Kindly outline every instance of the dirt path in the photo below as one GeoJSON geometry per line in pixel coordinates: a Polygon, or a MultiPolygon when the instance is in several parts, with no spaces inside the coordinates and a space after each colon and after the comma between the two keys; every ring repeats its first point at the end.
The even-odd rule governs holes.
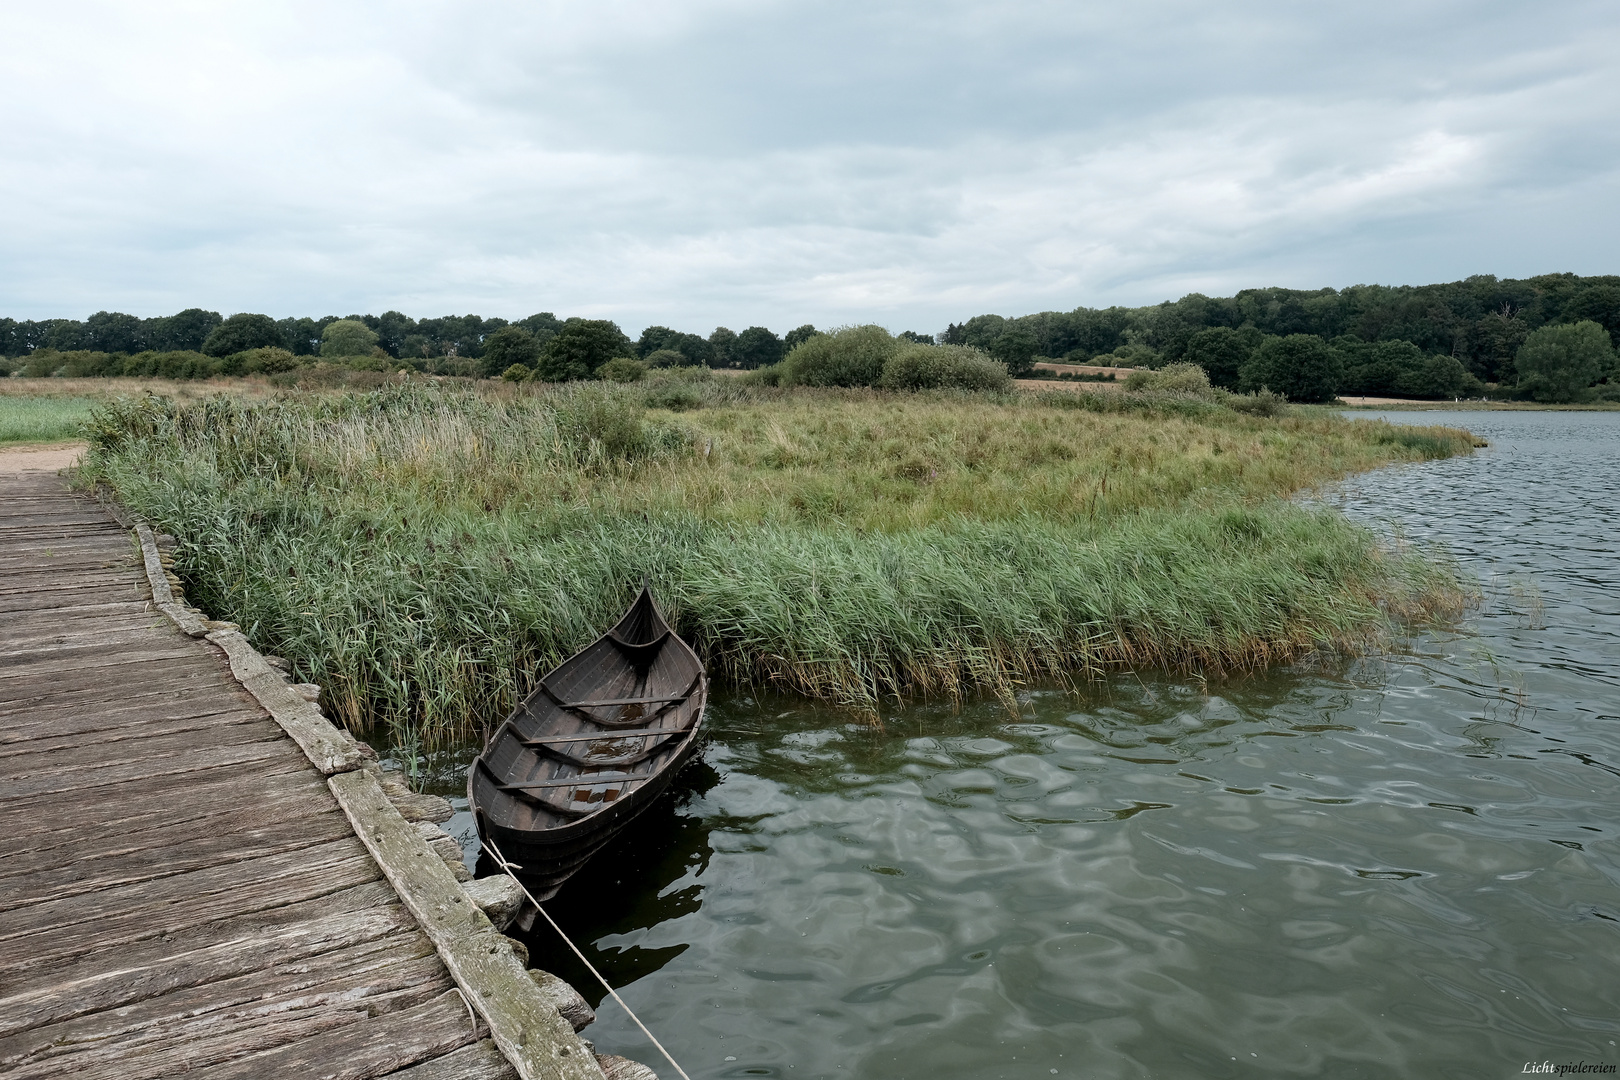
{"type": "Polygon", "coordinates": [[[88,445],[81,441],[46,444],[25,444],[0,448],[0,476],[10,476],[33,472],[57,472],[74,464],[88,445]]]}

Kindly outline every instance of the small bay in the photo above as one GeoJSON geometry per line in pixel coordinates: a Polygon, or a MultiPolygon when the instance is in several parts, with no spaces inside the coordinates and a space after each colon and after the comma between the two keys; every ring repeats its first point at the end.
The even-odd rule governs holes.
{"type": "MultiPolygon", "coordinates": [[[[1480,602],[1456,628],[1421,635],[1376,658],[1308,663],[1222,679],[1138,672],[1071,691],[1032,688],[1020,696],[1016,718],[995,700],[896,708],[877,731],[804,699],[732,693],[713,701],[704,758],[680,779],[680,790],[577,876],[548,907],[693,1077],[951,1078],[1312,1076],[1457,1078],[1515,1074],[1529,1061],[1620,1063],[1620,567],[1620,414],[1567,412],[1391,413],[1392,422],[1466,426],[1492,444],[1474,455],[1362,474],[1318,497],[1408,543],[1443,545],[1480,584],[1480,602]]],[[[672,1075],[637,1029],[607,1000],[587,1037],[672,1075]]],[[[601,998],[544,929],[529,938],[536,960],[601,998]]],[[[432,787],[456,797],[470,750],[431,758],[432,787]]],[[[475,847],[466,814],[450,825],[475,847]]]]}

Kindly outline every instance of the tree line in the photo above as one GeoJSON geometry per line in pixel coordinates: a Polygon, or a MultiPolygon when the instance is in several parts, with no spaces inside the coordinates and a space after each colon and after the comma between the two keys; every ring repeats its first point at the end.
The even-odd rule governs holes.
{"type": "Polygon", "coordinates": [[[765,367],[779,362],[792,347],[817,332],[808,324],[780,336],[765,327],[751,326],[739,333],[720,326],[706,336],[652,325],[633,341],[611,320],[562,319],[546,311],[515,321],[471,314],[417,320],[395,310],[376,315],[274,318],[264,314],[240,313],[227,316],[195,307],[170,316],[147,318],[104,310],[84,319],[18,320],[0,317],[0,355],[7,369],[35,374],[180,374],[184,377],[289,368],[321,359],[384,361],[436,373],[497,376],[516,363],[534,369],[539,378],[586,378],[612,357],[630,357],[657,366],[765,367]],[[155,366],[189,369],[184,371],[147,370],[155,366]]]}
{"type": "MultiPolygon", "coordinates": [[[[1042,360],[1153,368],[1196,362],[1215,385],[1237,390],[1271,389],[1297,400],[1326,400],[1336,394],[1438,398],[1486,395],[1561,400],[1620,396],[1614,349],[1620,342],[1620,277],[1555,274],[1515,280],[1482,275],[1457,282],[1417,286],[1360,285],[1340,290],[1249,289],[1226,298],[1195,294],[1145,307],[1080,308],[1015,317],[981,314],[932,335],[906,330],[897,337],[910,342],[973,347],[1003,363],[1014,376],[1029,375],[1042,360]]],[[[589,378],[611,359],[625,356],[651,366],[770,367],[818,332],[808,323],[780,336],[760,325],[737,332],[720,326],[706,336],[657,325],[632,340],[611,320],[566,318],[545,311],[516,321],[470,315],[414,319],[400,312],[318,318],[219,313],[195,308],[156,319],[103,310],[83,320],[0,320],[0,369],[36,374],[204,375],[273,372],[325,359],[378,368],[404,366],[434,373],[495,376],[519,366],[540,379],[589,378]]]]}
{"type": "Polygon", "coordinates": [[[1552,274],[1520,280],[1481,275],[1457,282],[1418,286],[1359,285],[1340,290],[1250,289],[1225,298],[1194,294],[1148,307],[1079,308],[1010,318],[987,313],[947,327],[940,340],[982,348],[1020,376],[1042,361],[1157,368],[1180,361],[1200,364],[1215,384],[1231,389],[1255,389],[1256,378],[1298,400],[1323,400],[1336,394],[1434,398],[1488,395],[1559,400],[1615,395],[1614,349],[1620,345],[1620,277],[1552,274]]]}

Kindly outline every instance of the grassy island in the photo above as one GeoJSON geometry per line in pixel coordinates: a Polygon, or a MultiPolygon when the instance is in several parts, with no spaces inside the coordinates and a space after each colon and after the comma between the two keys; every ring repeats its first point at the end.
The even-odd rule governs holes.
{"type": "Polygon", "coordinates": [[[1211,670],[1245,669],[1312,650],[1364,648],[1396,623],[1453,610],[1461,593],[1447,563],[1388,547],[1335,512],[1291,504],[1289,494],[1363,469],[1469,451],[1467,433],[1300,415],[1248,416],[1216,401],[1170,394],[983,393],[784,389],[668,374],[654,384],[437,384],[419,379],[374,391],[119,400],[95,413],[82,479],[107,485],[128,505],[179,538],[178,566],[193,601],[325,686],[331,710],[356,729],[381,723],[426,740],[465,731],[510,708],[534,675],[596,635],[649,577],[673,621],[723,678],[772,685],[872,710],[885,696],[954,693],[1148,663],[1211,670]]]}

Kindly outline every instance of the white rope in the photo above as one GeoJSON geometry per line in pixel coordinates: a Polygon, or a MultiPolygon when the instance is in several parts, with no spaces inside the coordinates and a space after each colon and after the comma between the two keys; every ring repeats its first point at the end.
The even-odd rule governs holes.
{"type": "Polygon", "coordinates": [[[521,866],[509,863],[492,840],[483,840],[484,845],[491,853],[498,866],[519,885],[525,895],[552,928],[634,1022],[675,1070],[683,1080],[691,1080],[688,1075],[602,975],[557,924],[515,873],[521,866]]]}

